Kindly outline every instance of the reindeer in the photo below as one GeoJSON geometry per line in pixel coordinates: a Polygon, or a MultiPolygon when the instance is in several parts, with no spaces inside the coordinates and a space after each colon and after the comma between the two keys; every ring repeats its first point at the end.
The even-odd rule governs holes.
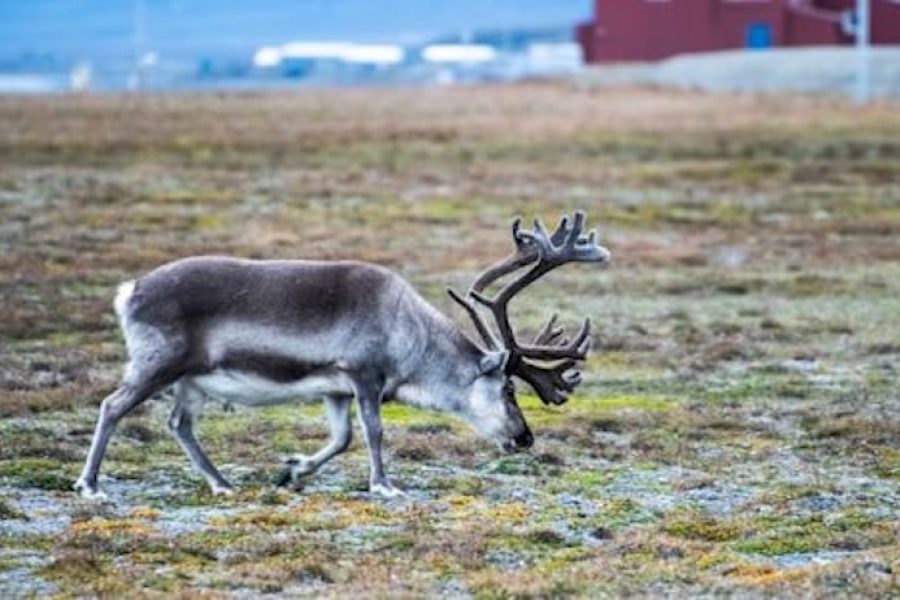
{"type": "Polygon", "coordinates": [[[505,452],[527,450],[535,440],[517,404],[512,377],[523,379],[546,404],[562,404],[581,381],[575,367],[590,351],[590,321],[568,342],[555,314],[529,345],[517,341],[506,308],[515,295],[549,271],[569,262],[608,262],[611,254],[596,242],[595,232],[583,235],[584,215],[578,211],[571,220],[565,216],[551,235],[538,220],[532,231],[523,231],[517,218],[511,227],[516,251],[481,274],[464,297],[451,290],[447,291],[467,312],[486,347],[473,343],[456,324],[425,301],[402,277],[383,267],[360,262],[258,261],[219,257],[192,257],[165,264],[142,277],[120,285],[114,304],[125,340],[129,359],[119,386],[103,400],[96,428],[83,471],[74,486],[85,498],[105,498],[98,486],[98,471],[113,430],[122,417],[162,389],[174,385],[175,403],[167,424],[195,469],[205,478],[214,494],[230,494],[233,489],[200,447],[193,433],[193,423],[206,399],[251,406],[274,405],[297,399],[324,399],[330,430],[330,442],[312,456],[294,456],[285,462],[280,483],[293,485],[348,448],[352,436],[351,405],[355,398],[370,462],[370,492],[390,497],[403,493],[390,484],[383,468],[381,403],[388,400],[456,413],[505,452]],[[483,291],[497,280],[529,266],[490,299],[483,291]],[[493,315],[499,339],[482,317],[485,311],[493,315]]]}

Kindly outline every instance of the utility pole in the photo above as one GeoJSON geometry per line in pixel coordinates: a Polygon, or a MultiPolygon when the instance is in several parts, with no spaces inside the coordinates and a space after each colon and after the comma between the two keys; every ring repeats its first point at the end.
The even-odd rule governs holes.
{"type": "Polygon", "coordinates": [[[133,28],[132,32],[133,36],[132,42],[133,46],[133,72],[131,77],[130,86],[134,91],[140,91],[144,83],[144,66],[142,65],[144,40],[144,7],[143,0],[133,0],[132,9],[133,28]]]}
{"type": "Polygon", "coordinates": [[[857,71],[855,95],[856,102],[863,105],[869,101],[871,93],[870,29],[871,21],[871,0],[857,0],[856,7],[856,26],[855,30],[856,36],[857,71]]]}

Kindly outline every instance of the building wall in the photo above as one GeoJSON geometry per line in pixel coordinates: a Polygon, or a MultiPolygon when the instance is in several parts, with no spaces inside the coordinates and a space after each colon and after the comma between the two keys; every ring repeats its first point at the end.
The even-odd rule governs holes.
{"type": "Polygon", "coordinates": [[[871,34],[873,43],[878,44],[900,44],[900,1],[896,0],[873,0],[872,11],[872,29],[871,34]]]}
{"type": "MultiPolygon", "coordinates": [[[[838,24],[788,9],[789,0],[595,0],[595,16],[594,21],[580,25],[576,33],[588,62],[647,61],[662,59],[676,54],[766,45],[780,46],[846,44],[853,41],[838,24]]],[[[872,0],[872,43],[900,43],[900,3],[896,0],[872,0]]],[[[839,11],[853,7],[856,0],[814,0],[815,8],[839,11]]]]}

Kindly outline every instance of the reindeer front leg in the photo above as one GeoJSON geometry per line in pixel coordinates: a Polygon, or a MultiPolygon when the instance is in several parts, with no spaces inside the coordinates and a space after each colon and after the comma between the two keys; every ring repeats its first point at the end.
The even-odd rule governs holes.
{"type": "Polygon", "coordinates": [[[370,460],[370,492],[389,498],[404,495],[403,491],[393,486],[386,477],[382,461],[381,450],[383,431],[380,412],[382,399],[381,386],[376,380],[360,378],[354,382],[356,390],[356,397],[359,409],[359,416],[370,460]]]}
{"type": "Polygon", "coordinates": [[[346,451],[351,442],[352,436],[351,407],[352,396],[330,396],[325,398],[325,404],[330,430],[330,439],[327,445],[311,456],[296,455],[288,459],[276,485],[283,486],[291,485],[296,487],[302,477],[313,473],[334,457],[346,451]]]}

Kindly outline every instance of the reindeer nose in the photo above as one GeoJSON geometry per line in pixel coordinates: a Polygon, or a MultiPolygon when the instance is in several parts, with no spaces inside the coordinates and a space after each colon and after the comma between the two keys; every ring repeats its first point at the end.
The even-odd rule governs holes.
{"type": "Polygon", "coordinates": [[[534,437],[530,430],[525,429],[520,435],[514,438],[514,442],[517,447],[523,449],[531,448],[534,442],[534,437]]]}

